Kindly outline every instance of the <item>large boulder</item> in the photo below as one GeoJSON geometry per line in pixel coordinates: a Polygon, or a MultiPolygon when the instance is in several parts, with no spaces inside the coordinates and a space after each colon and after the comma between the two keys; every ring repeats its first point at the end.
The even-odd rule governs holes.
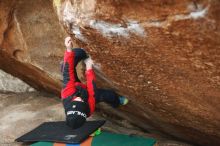
{"type": "Polygon", "coordinates": [[[31,92],[35,91],[35,90],[21,80],[8,74],[1,70],[0,71],[0,92],[14,92],[18,93],[23,92],[31,92]]]}
{"type": "Polygon", "coordinates": [[[128,0],[124,1],[120,0],[83,0],[79,1],[75,0],[54,0],[54,4],[60,20],[64,27],[72,37],[76,41],[89,52],[96,64],[96,69],[99,76],[109,83],[122,94],[127,96],[131,101],[126,110],[127,119],[134,124],[145,130],[152,131],[159,131],[163,134],[169,135],[189,142],[201,145],[220,145],[220,67],[220,2],[217,0],[200,0],[196,1],[192,0],[170,0],[166,1],[158,0],[154,1],[140,0],[128,0]]]}
{"type": "Polygon", "coordinates": [[[59,23],[59,21],[53,7],[52,1],[38,0],[31,1],[27,0],[23,0],[19,1],[15,0],[0,0],[0,69],[1,69],[15,76],[20,78],[35,88],[46,91],[54,93],[59,94],[61,87],[60,80],[61,78],[59,70],[59,62],[62,60],[64,48],[63,40],[66,34],[64,30],[59,23]]]}

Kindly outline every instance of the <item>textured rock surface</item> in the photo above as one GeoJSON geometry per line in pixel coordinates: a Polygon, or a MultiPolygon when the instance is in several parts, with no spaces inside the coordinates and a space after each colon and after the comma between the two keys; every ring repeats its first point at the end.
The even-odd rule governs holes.
{"type": "Polygon", "coordinates": [[[220,62],[220,2],[217,0],[200,0],[196,1],[190,0],[170,0],[165,2],[161,0],[153,1],[135,0],[119,1],[111,0],[83,0],[81,1],[71,0],[54,1],[60,19],[64,26],[77,42],[89,51],[97,66],[97,70],[103,78],[124,95],[127,95],[132,102],[127,106],[125,116],[131,122],[146,130],[155,132],[157,129],[161,132],[196,144],[205,145],[220,145],[220,62]]]}
{"type": "Polygon", "coordinates": [[[30,92],[35,91],[34,89],[19,79],[14,77],[9,74],[5,73],[4,71],[0,70],[0,91],[7,92],[18,92],[16,93],[23,92],[30,92]]]}
{"type": "Polygon", "coordinates": [[[25,0],[20,1],[12,0],[0,0],[0,68],[5,71],[11,74],[20,78],[35,88],[42,89],[59,94],[60,87],[60,82],[59,63],[62,59],[64,46],[62,41],[64,37],[65,33],[60,25],[56,14],[53,9],[53,5],[51,1],[37,0],[33,1],[25,0]]]}

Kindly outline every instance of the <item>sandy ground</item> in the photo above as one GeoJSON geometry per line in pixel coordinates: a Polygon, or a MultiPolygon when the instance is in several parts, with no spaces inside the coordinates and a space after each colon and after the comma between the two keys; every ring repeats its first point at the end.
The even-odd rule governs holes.
{"type": "Polygon", "coordinates": [[[54,98],[49,96],[50,95],[45,95],[45,96],[39,93],[35,92],[36,93],[27,93],[15,94],[11,93],[5,94],[0,94],[0,136],[1,134],[0,141],[0,146],[22,145],[20,144],[22,143],[15,143],[14,140],[18,137],[24,134],[37,126],[43,122],[48,121],[64,120],[63,110],[62,106],[60,102],[54,98]]]}
{"type": "MultiPolygon", "coordinates": [[[[51,121],[57,121],[64,120],[64,113],[62,105],[58,97],[42,93],[36,92],[32,92],[30,93],[0,93],[0,146],[24,146],[28,144],[14,142],[15,139],[24,134],[28,132],[39,125],[44,122],[51,121]]],[[[117,122],[111,121],[108,120],[103,127],[103,129],[111,132],[127,134],[138,135],[149,137],[153,137],[157,139],[159,146],[189,146],[189,145],[182,143],[165,139],[155,135],[141,132],[141,130],[134,127],[125,121],[117,122]]],[[[95,115],[88,120],[103,119],[103,113],[97,112],[95,115]]]]}

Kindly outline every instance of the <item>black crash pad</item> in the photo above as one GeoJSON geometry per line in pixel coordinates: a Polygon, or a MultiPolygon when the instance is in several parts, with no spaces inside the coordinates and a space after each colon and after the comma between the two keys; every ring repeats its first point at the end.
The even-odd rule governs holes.
{"type": "Polygon", "coordinates": [[[51,122],[46,122],[42,124],[36,128],[20,137],[15,140],[15,141],[20,142],[27,142],[46,141],[58,142],[67,143],[78,144],[82,142],[88,138],[90,134],[91,134],[105,123],[106,122],[102,120],[100,121],[88,121],[81,127],[77,129],[71,129],[71,128],[67,126],[65,121],[51,122]]]}

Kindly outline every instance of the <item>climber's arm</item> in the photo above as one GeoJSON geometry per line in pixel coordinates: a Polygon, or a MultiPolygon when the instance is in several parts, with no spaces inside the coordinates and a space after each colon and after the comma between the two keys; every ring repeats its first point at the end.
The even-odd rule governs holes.
{"type": "Polygon", "coordinates": [[[89,58],[85,60],[86,68],[86,74],[87,84],[88,96],[89,94],[88,101],[90,109],[90,116],[95,110],[95,95],[96,87],[95,78],[95,74],[92,68],[93,62],[91,59],[92,58],[89,58]]]}
{"type": "Polygon", "coordinates": [[[65,51],[63,64],[62,67],[63,81],[63,85],[61,93],[61,97],[62,99],[67,97],[73,94],[75,91],[76,90],[75,87],[74,82],[75,84],[74,67],[74,63],[75,53],[71,50],[72,46],[71,38],[69,37],[68,36],[65,40],[66,51],[65,51]]]}

